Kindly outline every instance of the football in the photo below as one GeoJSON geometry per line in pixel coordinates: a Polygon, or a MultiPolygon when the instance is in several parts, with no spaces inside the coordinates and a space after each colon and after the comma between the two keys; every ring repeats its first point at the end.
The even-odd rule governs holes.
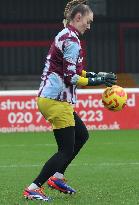
{"type": "Polygon", "coordinates": [[[102,95],[102,102],[105,108],[107,108],[109,110],[114,111],[118,111],[122,110],[125,106],[127,101],[127,94],[125,90],[123,90],[125,89],[119,86],[115,85],[111,87],[107,87],[104,91],[102,95]]]}

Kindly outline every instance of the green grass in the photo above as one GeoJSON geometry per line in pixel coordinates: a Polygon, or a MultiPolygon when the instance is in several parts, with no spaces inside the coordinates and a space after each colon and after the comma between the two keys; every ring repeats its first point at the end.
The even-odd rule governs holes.
{"type": "MultiPolygon", "coordinates": [[[[90,139],[69,167],[66,173],[69,184],[77,190],[77,194],[73,196],[65,195],[53,190],[49,190],[46,186],[46,193],[54,199],[50,204],[57,205],[139,205],[139,130],[130,130],[126,131],[122,130],[123,131],[96,131],[90,132],[90,139]]],[[[55,141],[52,133],[48,132],[49,133],[24,133],[0,134],[0,205],[23,205],[45,204],[38,201],[26,201],[22,196],[22,192],[25,187],[30,184],[37,175],[45,162],[57,149],[55,141]]]]}

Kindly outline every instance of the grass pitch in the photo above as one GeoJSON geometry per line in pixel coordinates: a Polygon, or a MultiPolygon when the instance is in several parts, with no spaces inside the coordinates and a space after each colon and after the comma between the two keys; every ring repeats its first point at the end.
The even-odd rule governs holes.
{"type": "MultiPolygon", "coordinates": [[[[73,196],[65,195],[56,191],[48,189],[46,185],[46,193],[54,199],[50,204],[55,205],[139,205],[139,130],[126,131],[122,130],[123,131],[96,131],[90,132],[90,139],[73,162],[72,163],[67,170],[66,176],[70,185],[77,190],[77,194],[73,196]]],[[[47,202],[33,201],[26,201],[22,196],[22,192],[25,187],[31,183],[33,179],[37,176],[41,168],[46,161],[57,149],[53,135],[50,131],[46,133],[22,133],[0,134],[0,205],[23,205],[47,204],[47,202]]]]}

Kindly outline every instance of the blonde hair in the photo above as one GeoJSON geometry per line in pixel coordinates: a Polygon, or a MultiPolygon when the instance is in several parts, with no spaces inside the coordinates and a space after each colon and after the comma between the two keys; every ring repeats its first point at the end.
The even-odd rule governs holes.
{"type": "Polygon", "coordinates": [[[88,11],[92,12],[91,8],[87,5],[88,1],[89,0],[72,0],[68,2],[65,8],[64,13],[64,18],[63,23],[65,28],[69,23],[75,16],[79,11],[83,16],[86,12],[90,12],[88,11]]]}

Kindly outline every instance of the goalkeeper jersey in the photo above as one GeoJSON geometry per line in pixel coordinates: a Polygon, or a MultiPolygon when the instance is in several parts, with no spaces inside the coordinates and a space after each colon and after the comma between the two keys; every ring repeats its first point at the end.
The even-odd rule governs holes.
{"type": "Polygon", "coordinates": [[[44,97],[61,101],[66,101],[73,104],[76,103],[76,91],[77,85],[76,85],[79,78],[83,69],[83,63],[82,65],[83,59],[82,50],[79,38],[78,39],[79,35],[78,31],[72,26],[70,24],[69,26],[65,28],[60,32],[58,34],[55,38],[54,41],[51,46],[47,56],[46,59],[45,65],[42,76],[41,77],[41,82],[38,94],[39,97],[44,97]]]}

